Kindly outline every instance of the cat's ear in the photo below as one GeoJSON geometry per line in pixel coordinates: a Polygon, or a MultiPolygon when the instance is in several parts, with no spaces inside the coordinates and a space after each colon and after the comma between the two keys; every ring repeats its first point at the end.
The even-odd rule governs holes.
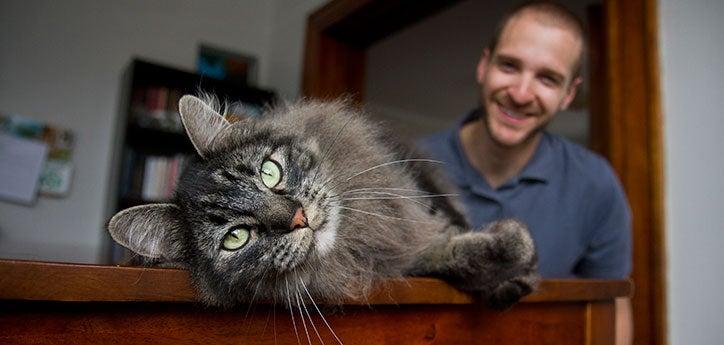
{"type": "Polygon", "coordinates": [[[214,141],[223,131],[231,125],[225,118],[199,98],[189,95],[184,95],[179,102],[179,110],[182,122],[190,139],[196,150],[201,157],[206,157],[208,153],[212,150],[214,141]]]}
{"type": "Polygon", "coordinates": [[[120,244],[138,254],[148,257],[175,260],[181,259],[180,254],[182,249],[181,244],[181,226],[180,209],[175,204],[148,204],[125,209],[113,216],[108,225],[108,229],[112,238],[120,244]]]}

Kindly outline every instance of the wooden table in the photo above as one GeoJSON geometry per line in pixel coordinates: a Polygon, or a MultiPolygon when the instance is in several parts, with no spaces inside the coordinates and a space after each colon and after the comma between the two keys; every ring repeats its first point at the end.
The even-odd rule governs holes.
{"type": "MultiPolygon", "coordinates": [[[[306,321],[303,325],[296,309],[293,322],[288,309],[263,304],[226,311],[203,307],[196,300],[188,282],[188,273],[182,270],[48,263],[8,260],[0,260],[0,343],[74,343],[122,344],[137,343],[164,344],[192,343],[211,344],[298,344],[316,343],[320,343],[317,331],[326,345],[338,343],[312,305],[308,310],[316,328],[315,332],[304,309],[306,321]]],[[[338,337],[347,344],[614,344],[614,297],[630,295],[632,287],[630,281],[547,280],[542,282],[537,291],[509,310],[502,312],[491,311],[471,297],[436,279],[415,278],[404,281],[389,281],[381,287],[366,301],[351,301],[339,309],[323,311],[328,322],[338,337]]]]}

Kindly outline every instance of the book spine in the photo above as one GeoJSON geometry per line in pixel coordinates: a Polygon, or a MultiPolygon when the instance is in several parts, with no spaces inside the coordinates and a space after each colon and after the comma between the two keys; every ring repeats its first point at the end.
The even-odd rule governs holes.
{"type": "Polygon", "coordinates": [[[145,200],[154,200],[154,189],[155,179],[156,165],[157,165],[155,157],[149,156],[146,159],[146,163],[144,169],[144,177],[143,181],[141,194],[141,198],[145,200]]]}
{"type": "Polygon", "coordinates": [[[133,175],[133,151],[127,148],[125,148],[123,152],[123,156],[122,160],[120,182],[119,195],[122,197],[127,197],[131,191],[133,175]]]}
{"type": "Polygon", "coordinates": [[[160,168],[158,174],[158,192],[157,196],[159,200],[167,200],[167,195],[166,190],[168,182],[167,176],[168,174],[168,159],[165,157],[159,157],[159,166],[160,168]]]}
{"type": "Polygon", "coordinates": [[[167,176],[169,182],[168,187],[166,191],[167,198],[171,199],[175,190],[178,180],[178,156],[174,156],[169,162],[170,167],[169,172],[167,176]]]}
{"type": "Polygon", "coordinates": [[[135,156],[133,168],[133,173],[131,186],[131,190],[129,193],[130,196],[137,197],[141,197],[142,193],[142,188],[144,179],[144,175],[146,162],[146,157],[140,154],[135,156]]]}

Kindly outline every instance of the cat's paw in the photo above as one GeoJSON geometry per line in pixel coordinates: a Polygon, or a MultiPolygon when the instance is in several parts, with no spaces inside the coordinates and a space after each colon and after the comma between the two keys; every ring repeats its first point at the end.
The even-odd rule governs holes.
{"type": "Polygon", "coordinates": [[[533,273],[512,278],[501,282],[488,293],[483,295],[485,296],[488,306],[492,309],[499,310],[504,310],[510,307],[517,302],[523,297],[533,292],[540,277],[534,272],[533,273]]]}
{"type": "Polygon", "coordinates": [[[491,237],[486,253],[489,260],[499,268],[491,280],[496,283],[487,291],[483,291],[489,306],[494,309],[500,310],[508,308],[524,296],[531,293],[534,289],[539,279],[537,272],[537,257],[533,241],[525,225],[515,220],[507,219],[492,224],[485,232],[491,237]]]}
{"type": "Polygon", "coordinates": [[[483,232],[469,233],[457,236],[453,254],[461,274],[456,285],[466,290],[477,292],[487,299],[489,305],[495,309],[505,309],[534,290],[538,280],[537,267],[537,258],[533,241],[525,225],[515,220],[502,220],[493,224],[483,232]]]}

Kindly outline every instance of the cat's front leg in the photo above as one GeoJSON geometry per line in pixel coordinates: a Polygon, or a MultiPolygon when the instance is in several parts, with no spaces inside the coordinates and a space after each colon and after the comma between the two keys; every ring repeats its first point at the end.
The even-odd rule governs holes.
{"type": "Polygon", "coordinates": [[[533,291],[539,279],[537,271],[537,258],[533,241],[525,225],[515,220],[509,219],[496,222],[481,232],[468,233],[456,236],[452,240],[451,266],[455,268],[451,277],[450,282],[461,289],[469,291],[479,291],[487,300],[490,306],[496,309],[504,309],[516,302],[522,297],[533,291]]]}
{"type": "Polygon", "coordinates": [[[428,247],[410,272],[413,275],[422,275],[439,277],[462,290],[481,294],[494,309],[504,309],[516,302],[522,297],[532,292],[539,278],[537,272],[537,259],[533,242],[524,224],[514,220],[503,220],[492,224],[482,232],[471,232],[451,236],[445,240],[441,240],[428,247]]]}

